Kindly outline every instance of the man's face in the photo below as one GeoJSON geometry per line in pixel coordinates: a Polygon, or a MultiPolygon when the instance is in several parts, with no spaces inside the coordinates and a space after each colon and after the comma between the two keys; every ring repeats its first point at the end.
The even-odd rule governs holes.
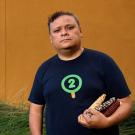
{"type": "Polygon", "coordinates": [[[68,49],[72,47],[79,46],[81,45],[81,40],[82,34],[80,29],[75,19],[74,18],[74,17],[68,15],[64,15],[59,17],[56,20],[50,24],[50,36],[51,42],[55,49],[57,50],[68,49]]]}

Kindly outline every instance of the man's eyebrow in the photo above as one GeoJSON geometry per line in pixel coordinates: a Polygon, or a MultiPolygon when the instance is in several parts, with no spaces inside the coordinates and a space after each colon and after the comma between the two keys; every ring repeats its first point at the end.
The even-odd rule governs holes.
{"type": "Polygon", "coordinates": [[[75,26],[75,24],[66,24],[68,25],[64,25],[67,26],[75,26]]]}
{"type": "Polygon", "coordinates": [[[58,29],[62,27],[61,26],[58,26],[54,27],[54,29],[58,29]]]}
{"type": "Polygon", "coordinates": [[[54,27],[57,28],[61,28],[61,26],[56,26],[58,27],[54,27]]]}

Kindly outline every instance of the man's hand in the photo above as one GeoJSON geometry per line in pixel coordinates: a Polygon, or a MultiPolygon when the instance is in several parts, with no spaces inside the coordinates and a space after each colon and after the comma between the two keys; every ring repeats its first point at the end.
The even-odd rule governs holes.
{"type": "Polygon", "coordinates": [[[107,118],[108,117],[106,117],[101,113],[98,111],[94,109],[86,109],[82,115],[82,116],[84,119],[84,121],[80,121],[80,119],[78,119],[78,122],[85,127],[90,128],[107,128],[109,126],[109,122],[107,118]]]}

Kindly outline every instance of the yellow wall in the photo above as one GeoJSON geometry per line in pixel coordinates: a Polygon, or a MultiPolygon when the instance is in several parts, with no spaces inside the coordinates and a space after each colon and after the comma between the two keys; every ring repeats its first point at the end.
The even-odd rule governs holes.
{"type": "Polygon", "coordinates": [[[49,40],[48,36],[47,23],[48,16],[53,12],[57,10],[66,10],[71,11],[78,15],[81,23],[83,34],[84,32],[83,46],[86,47],[96,49],[104,52],[112,56],[119,65],[123,72],[129,85],[129,87],[133,93],[133,97],[135,97],[135,69],[134,71],[135,63],[135,0],[110,0],[106,1],[102,0],[61,0],[0,0],[0,99],[6,101],[14,103],[22,103],[27,101],[27,97],[30,91],[33,80],[33,78],[38,67],[42,62],[52,56],[55,52],[51,46],[49,40]]]}

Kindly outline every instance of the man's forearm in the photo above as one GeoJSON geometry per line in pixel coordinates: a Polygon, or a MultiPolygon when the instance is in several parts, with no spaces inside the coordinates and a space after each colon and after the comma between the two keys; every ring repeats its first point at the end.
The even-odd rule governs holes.
{"type": "Polygon", "coordinates": [[[40,115],[35,114],[37,115],[34,114],[30,114],[29,119],[29,125],[31,133],[31,135],[42,135],[42,116],[40,115]]]}
{"type": "Polygon", "coordinates": [[[29,117],[29,124],[31,135],[42,135],[42,131],[43,119],[43,110],[41,106],[37,107],[39,106],[32,105],[30,106],[29,117]]]}
{"type": "Polygon", "coordinates": [[[108,116],[109,126],[110,126],[118,124],[124,120],[129,117],[132,111],[132,102],[130,98],[131,97],[126,97],[128,98],[121,99],[120,102],[120,106],[116,111],[116,112],[109,117],[108,116]]]}

